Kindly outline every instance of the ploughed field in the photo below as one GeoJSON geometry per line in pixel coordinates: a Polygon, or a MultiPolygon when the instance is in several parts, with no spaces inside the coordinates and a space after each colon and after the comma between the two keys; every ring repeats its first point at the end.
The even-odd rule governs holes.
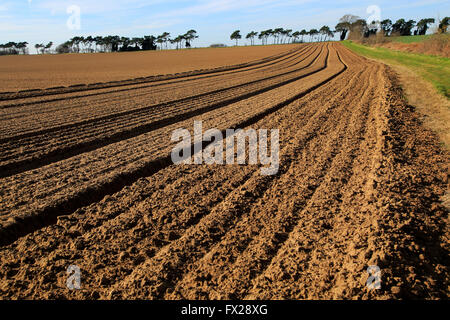
{"type": "MultiPolygon", "coordinates": [[[[293,299],[368,298],[375,299],[409,297],[448,298],[449,294],[447,209],[438,201],[446,190],[449,158],[433,134],[423,127],[413,109],[405,103],[395,75],[387,66],[364,59],[335,42],[283,47],[249,62],[238,56],[235,64],[220,65],[220,60],[213,68],[115,81],[24,91],[6,90],[0,96],[0,298],[136,299],[293,299]],[[279,169],[276,175],[261,175],[260,165],[174,165],[169,155],[176,143],[171,140],[173,131],[181,127],[193,131],[194,120],[203,120],[203,128],[279,129],[279,169]],[[80,266],[82,290],[67,290],[67,270],[70,265],[80,266]],[[381,290],[369,289],[367,268],[374,265],[381,269],[381,290]]],[[[265,48],[246,48],[256,58],[255,50],[269,50],[265,48]]]]}
{"type": "Polygon", "coordinates": [[[259,47],[256,51],[243,47],[233,47],[216,49],[212,48],[207,48],[184,50],[147,51],[118,53],[78,54],[48,55],[3,56],[0,65],[0,85],[1,91],[11,91],[41,89],[98,83],[115,81],[120,82],[129,79],[153,77],[168,74],[183,73],[202,70],[204,71],[212,69],[246,63],[259,60],[281,54],[295,45],[271,45],[259,47]]]}

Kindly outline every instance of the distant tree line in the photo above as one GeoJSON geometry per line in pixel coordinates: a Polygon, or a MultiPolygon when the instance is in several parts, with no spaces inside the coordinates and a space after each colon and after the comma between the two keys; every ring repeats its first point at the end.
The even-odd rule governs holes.
{"type": "Polygon", "coordinates": [[[107,37],[98,36],[94,37],[90,36],[85,37],[81,36],[77,36],[56,47],[56,53],[83,53],[106,52],[128,51],[149,50],[156,50],[155,37],[151,36],[146,36],[139,38],[132,38],[116,36],[105,36],[107,37]]]}
{"type": "MultiPolygon", "coordinates": [[[[179,35],[172,39],[170,37],[170,33],[165,32],[156,37],[152,35],[148,36],[131,38],[116,36],[76,36],[69,40],[59,45],[52,52],[53,41],[46,44],[36,44],[34,47],[37,54],[56,53],[82,53],[132,51],[147,50],[168,49],[172,44],[177,49],[186,48],[190,48],[194,40],[198,38],[197,32],[192,29],[183,34],[179,35]]],[[[9,42],[5,44],[0,44],[0,55],[28,54],[27,42],[9,42]]]]}
{"type": "Polygon", "coordinates": [[[172,39],[170,37],[170,33],[165,32],[156,37],[152,35],[148,36],[131,38],[127,37],[113,36],[108,36],[104,37],[98,36],[94,37],[90,36],[85,37],[81,36],[76,36],[55,48],[57,53],[82,53],[105,52],[116,52],[165,49],[169,49],[169,44],[176,45],[176,49],[191,47],[193,40],[198,38],[197,32],[194,30],[189,30],[189,31],[172,39]]]}
{"type": "MultiPolygon", "coordinates": [[[[363,19],[354,15],[348,14],[343,16],[333,30],[326,26],[322,26],[319,30],[315,29],[297,31],[281,28],[269,29],[258,32],[252,31],[246,34],[246,39],[250,41],[250,45],[255,45],[255,40],[259,39],[262,45],[268,45],[271,38],[273,44],[305,42],[305,36],[307,41],[326,41],[334,37],[335,33],[339,33],[340,40],[345,40],[350,33],[358,37],[367,37],[381,32],[385,37],[394,36],[425,35],[431,25],[437,21],[433,18],[425,18],[417,22],[413,20],[398,19],[395,23],[389,19],[378,21],[373,21],[369,24],[363,19]]],[[[77,36],[57,46],[54,52],[59,53],[84,53],[130,51],[166,49],[173,45],[177,49],[190,48],[194,40],[198,38],[197,32],[192,29],[171,39],[170,33],[165,32],[155,37],[153,35],[133,38],[116,36],[77,36]]],[[[7,55],[28,54],[27,42],[9,42],[0,46],[0,55],[7,55]]],[[[35,49],[38,54],[52,53],[53,41],[46,44],[36,44],[35,49]]],[[[447,33],[450,21],[450,17],[446,17],[438,21],[437,33],[447,33]]],[[[230,39],[236,41],[237,46],[242,36],[240,30],[236,30],[230,35],[230,39]]],[[[221,43],[213,46],[223,46],[221,43]]]]}
{"type": "MultiPolygon", "coordinates": [[[[312,29],[308,31],[304,29],[300,31],[293,31],[292,29],[288,29],[280,28],[264,30],[260,32],[251,31],[246,35],[246,39],[249,40],[251,45],[255,45],[255,38],[258,38],[263,46],[269,43],[269,39],[272,38],[274,44],[279,44],[299,42],[304,42],[304,37],[309,35],[309,41],[326,41],[334,36],[334,32],[327,26],[324,26],[318,30],[316,29],[312,29]]],[[[238,41],[242,39],[241,30],[236,30],[230,35],[230,39],[236,41],[236,45],[238,45],[238,41]]]]}
{"type": "MultiPolygon", "coordinates": [[[[335,34],[339,33],[340,39],[344,41],[350,32],[360,36],[367,37],[382,31],[385,36],[425,35],[429,29],[430,25],[436,22],[434,18],[426,18],[419,21],[400,19],[393,23],[389,18],[382,21],[374,21],[368,24],[366,20],[354,15],[347,14],[340,19],[334,30],[327,26],[323,26],[318,30],[316,29],[296,31],[280,28],[264,30],[259,32],[252,31],[248,33],[245,38],[250,41],[250,45],[255,45],[255,38],[259,39],[262,45],[269,44],[269,39],[272,39],[272,44],[279,44],[312,41],[325,41],[334,38],[335,34]]],[[[447,33],[450,20],[449,16],[439,21],[438,33],[447,33]]],[[[240,30],[235,30],[230,34],[230,39],[235,41],[236,46],[239,44],[239,40],[243,38],[240,30]]]]}
{"type": "MultiPolygon", "coordinates": [[[[336,32],[340,32],[340,40],[344,40],[350,32],[357,37],[368,37],[376,34],[381,31],[385,37],[396,36],[425,35],[431,25],[437,21],[433,18],[428,18],[422,19],[417,22],[414,20],[399,19],[394,22],[388,18],[381,21],[373,21],[369,24],[363,19],[355,15],[347,14],[341,18],[335,28],[336,32]]],[[[439,21],[437,33],[446,33],[450,20],[449,16],[439,21]]]]}
{"type": "Polygon", "coordinates": [[[0,55],[11,55],[24,54],[28,54],[28,47],[27,49],[28,42],[17,42],[19,43],[13,42],[9,42],[5,44],[0,44],[0,55]]]}

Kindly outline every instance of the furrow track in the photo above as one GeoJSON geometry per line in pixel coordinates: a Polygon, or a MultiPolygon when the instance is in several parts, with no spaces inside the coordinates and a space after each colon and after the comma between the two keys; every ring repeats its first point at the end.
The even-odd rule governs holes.
{"type": "Polygon", "coordinates": [[[322,70],[326,65],[308,68],[319,59],[320,53],[310,58],[306,57],[300,61],[305,61],[306,65],[298,69],[264,79],[250,82],[245,85],[235,86],[229,89],[216,91],[211,93],[163,104],[136,109],[57,127],[42,130],[2,139],[0,165],[2,177],[43,166],[56,160],[60,160],[125,139],[130,138],[161,127],[227,105],[273,89],[316,72],[322,70]]]}
{"type": "Polygon", "coordinates": [[[305,47],[290,58],[294,60],[286,66],[286,62],[273,67],[264,68],[256,72],[247,72],[240,77],[229,75],[221,75],[219,80],[214,82],[201,79],[193,79],[182,85],[174,85],[170,83],[163,84],[159,87],[131,87],[132,92],[104,92],[100,90],[95,90],[96,97],[88,96],[67,96],[65,101],[36,101],[35,105],[18,106],[1,111],[2,137],[6,137],[22,136],[33,132],[69,124],[104,116],[110,116],[115,114],[159,104],[190,98],[200,97],[224,89],[230,89],[249,82],[279,74],[281,70],[294,66],[300,62],[296,57],[303,55],[311,50],[317,50],[317,48],[305,47]],[[249,81],[246,76],[250,77],[249,81]]]}
{"type": "Polygon", "coordinates": [[[267,63],[262,63],[250,68],[238,68],[240,69],[224,72],[219,72],[205,76],[193,76],[184,78],[177,80],[160,81],[147,83],[142,83],[123,85],[116,87],[101,89],[103,88],[94,88],[84,91],[80,94],[76,91],[72,93],[63,93],[50,95],[54,97],[48,97],[48,95],[8,100],[0,101],[0,109],[30,106],[39,107],[43,105],[48,107],[47,103],[64,101],[74,99],[84,98],[117,93],[121,93],[134,90],[151,88],[152,89],[164,90],[168,86],[181,89],[189,86],[189,82],[196,80],[201,80],[208,79],[210,84],[214,77],[225,78],[237,74],[247,74],[250,72],[257,72],[269,70],[275,65],[279,67],[286,67],[294,59],[299,55],[313,48],[311,45],[303,45],[297,49],[293,50],[279,58],[274,59],[267,63]]]}
{"type": "Polygon", "coordinates": [[[256,61],[229,66],[223,66],[218,68],[197,70],[174,74],[161,75],[135,78],[126,80],[114,81],[102,83],[80,84],[44,89],[32,89],[15,92],[0,92],[0,101],[5,100],[10,100],[27,98],[75,92],[85,91],[89,90],[125,86],[132,84],[153,82],[194,76],[206,74],[217,73],[244,68],[246,68],[281,58],[288,55],[297,49],[292,49],[290,51],[269,57],[264,58],[256,61]]]}
{"type": "MultiPolygon", "coordinates": [[[[192,118],[179,122],[99,149],[48,165],[37,170],[26,172],[1,179],[3,196],[7,204],[0,212],[4,239],[9,239],[6,235],[23,234],[49,223],[54,223],[57,216],[72,212],[78,207],[96,201],[145,176],[171,164],[170,153],[174,145],[170,140],[171,132],[178,128],[192,128],[192,118]]],[[[325,83],[344,70],[343,66],[338,64],[339,58],[334,48],[331,55],[326,53],[327,61],[333,61],[333,66],[314,74],[318,76],[313,83],[302,83],[304,90],[299,90],[301,79],[285,85],[276,97],[271,97],[271,91],[229,105],[219,109],[207,112],[199,117],[207,126],[221,129],[239,127],[257,120],[325,83]],[[250,110],[242,107],[242,104],[255,106],[250,110]]]]}

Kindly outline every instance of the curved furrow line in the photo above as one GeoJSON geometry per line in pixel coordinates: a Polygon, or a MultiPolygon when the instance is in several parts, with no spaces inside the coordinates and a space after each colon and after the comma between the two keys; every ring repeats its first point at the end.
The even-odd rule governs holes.
{"type": "MultiPolygon", "coordinates": [[[[135,113],[124,112],[124,118],[119,120],[108,116],[108,119],[102,119],[98,121],[111,120],[101,126],[95,123],[85,123],[92,127],[91,139],[78,140],[81,131],[84,136],[88,136],[89,130],[85,130],[82,126],[69,126],[70,132],[64,131],[57,134],[62,138],[58,141],[57,137],[51,135],[47,138],[58,146],[49,150],[48,146],[42,143],[44,137],[39,136],[35,137],[37,145],[46,149],[41,154],[33,150],[33,143],[26,140],[24,142],[18,141],[15,147],[12,140],[2,146],[4,157],[0,161],[7,164],[0,165],[1,172],[0,177],[5,177],[41,167],[48,164],[65,159],[106,146],[125,139],[129,139],[186,119],[205,113],[277,88],[287,84],[309,76],[326,68],[326,64],[310,72],[292,77],[273,84],[261,88],[259,82],[245,93],[237,96],[225,98],[229,95],[221,92],[221,96],[209,98],[214,101],[220,102],[203,104],[193,100],[189,105],[177,106],[172,109],[168,106],[159,106],[162,111],[162,116],[153,113],[149,114],[150,120],[146,121],[141,118],[141,113],[148,113],[148,108],[142,109],[135,113]],[[120,123],[124,123],[124,129],[116,130],[120,123]],[[20,153],[7,154],[14,150],[24,150],[20,153]],[[133,122],[130,118],[137,118],[133,122]],[[8,163],[7,159],[14,159],[8,163]],[[135,127],[129,125],[134,123],[135,127]],[[108,125],[111,129],[108,132],[108,125]]],[[[297,70],[305,70],[319,59],[320,54],[306,66],[297,70]]]]}
{"type": "MultiPolygon", "coordinates": [[[[307,286],[310,281],[305,274],[317,278],[312,281],[324,281],[319,279],[341,264],[342,260],[336,259],[333,266],[326,266],[328,260],[323,257],[327,255],[325,248],[318,244],[314,244],[314,238],[329,239],[331,233],[341,234],[350,230],[337,228],[333,220],[340,216],[343,211],[345,216],[350,207],[343,207],[344,193],[355,174],[355,161],[364,152],[361,148],[367,137],[369,116],[375,94],[376,82],[376,68],[371,68],[369,89],[365,92],[362,102],[355,106],[350,106],[354,112],[351,121],[350,132],[344,142],[345,150],[350,151],[339,154],[337,163],[331,167],[327,175],[326,183],[322,184],[316,191],[314,196],[300,214],[302,218],[291,230],[278,249],[269,259],[264,266],[252,280],[253,284],[248,283],[246,292],[243,292],[242,298],[252,298],[259,295],[261,286],[271,286],[271,282],[277,282],[277,286],[283,286],[284,282],[300,281],[305,284],[294,295],[301,293],[304,298],[313,298],[307,295],[307,286]],[[279,269],[280,260],[286,261],[286,257],[295,254],[302,257],[299,262],[309,258],[310,264],[303,266],[299,264],[295,271],[290,269],[292,277],[287,277],[283,274],[277,275],[280,279],[274,279],[273,269],[279,269]],[[299,241],[303,249],[294,254],[290,249],[295,241],[298,245],[299,241]],[[314,236],[303,232],[303,236],[299,237],[299,233],[307,229],[309,233],[313,224],[317,225],[314,236]],[[318,261],[310,257],[320,255],[320,262],[317,266],[318,261]],[[312,216],[312,211],[321,213],[312,216]],[[334,178],[340,174],[339,179],[334,178]]],[[[343,258],[346,254],[347,247],[339,243],[342,239],[329,240],[331,248],[341,247],[343,258]]],[[[280,293],[273,290],[273,296],[280,297],[280,293]]],[[[332,287],[334,280],[327,278],[332,287]]],[[[357,193],[356,189],[351,189],[353,194],[357,193]]],[[[330,252],[334,250],[329,248],[330,252]]]]}
{"type": "MultiPolygon", "coordinates": [[[[186,107],[185,105],[181,105],[177,103],[170,110],[166,105],[160,106],[155,106],[155,109],[150,113],[145,109],[140,112],[133,113],[126,112],[122,118],[123,125],[117,123],[117,127],[119,130],[123,126],[142,123],[141,114],[148,118],[150,120],[158,119],[162,115],[169,115],[173,112],[181,113],[186,107]]],[[[73,128],[71,127],[67,129],[75,132],[70,135],[70,131],[60,132],[59,136],[69,135],[68,139],[69,141],[76,137],[76,135],[84,134],[89,135],[89,131],[96,130],[95,125],[94,127],[89,123],[73,128]]],[[[216,95],[203,97],[198,100],[193,100],[191,105],[188,109],[194,109],[195,107],[194,103],[202,105],[206,105],[211,104],[212,101],[217,100],[223,100],[228,98],[228,93],[217,93],[216,95]]],[[[32,139],[38,139],[42,141],[36,141],[35,144],[45,147],[45,136],[41,137],[30,137],[31,139],[26,139],[25,141],[21,141],[19,147],[22,145],[28,145],[32,143],[32,139]]],[[[107,128],[109,127],[114,130],[116,125],[113,118],[112,120],[107,122],[100,119],[100,123],[107,128]]],[[[252,90],[252,87],[244,87],[234,91],[236,95],[248,92],[252,90]]],[[[11,149],[5,144],[2,145],[3,154],[7,157],[8,151],[11,149]]],[[[50,141],[59,138],[53,135],[46,138],[50,141]]],[[[25,150],[25,154],[31,151],[29,150],[25,150]]],[[[18,157],[14,153],[12,157],[18,157]]],[[[259,88],[256,84],[254,88],[259,88]]]]}
{"type": "MultiPolygon", "coordinates": [[[[9,260],[20,260],[20,256],[40,256],[42,261],[52,261],[50,256],[59,256],[59,261],[66,256],[66,245],[77,253],[77,248],[83,248],[84,254],[80,259],[68,255],[67,260],[82,267],[84,287],[99,288],[113,279],[121,277],[123,272],[134,269],[136,256],[150,256],[163,245],[173,240],[189,226],[194,224],[209,211],[209,209],[233,190],[248,180],[247,171],[253,168],[240,166],[198,167],[184,166],[173,168],[177,170],[162,170],[150,178],[137,181],[131,189],[127,187],[116,194],[90,206],[77,211],[69,216],[60,216],[57,223],[20,239],[14,244],[5,248],[0,256],[0,265],[9,260]],[[120,253],[139,244],[145,240],[135,254],[125,255],[120,253]],[[52,249],[56,240],[59,246],[53,250],[48,247],[48,237],[52,238],[52,249]],[[120,269],[110,266],[109,261],[120,261],[120,269]],[[127,240],[123,240],[127,230],[131,235],[127,240]],[[20,252],[18,248],[27,248],[30,252],[20,252]],[[126,220],[122,217],[126,211],[130,212],[126,220]],[[196,184],[195,181],[205,181],[201,184],[196,184]],[[105,228],[112,231],[105,233],[105,228]],[[106,261],[98,257],[106,257],[106,261]],[[144,226],[138,225],[144,221],[144,226]],[[133,191],[138,187],[139,191],[133,191]],[[154,243],[148,246],[148,242],[154,243]],[[92,266],[95,270],[90,271],[92,266]],[[37,245],[33,245],[35,240],[37,245]]],[[[307,124],[311,108],[301,107],[302,113],[296,116],[287,110],[289,120],[295,117],[307,124]]],[[[39,267],[35,263],[28,266],[29,274],[41,273],[42,262],[39,267]]],[[[324,93],[313,91],[308,96],[313,100],[319,98],[324,93]]],[[[273,120],[277,123],[283,123],[286,118],[273,120]]],[[[325,85],[336,90],[331,84],[325,85]]],[[[334,91],[327,94],[334,96],[334,91]]]]}
{"type": "MultiPolygon", "coordinates": [[[[256,65],[280,58],[280,54],[276,56],[268,57],[257,61],[236,65],[220,67],[211,69],[190,71],[177,74],[172,74],[143,77],[132,79],[102,83],[86,84],[77,84],[66,87],[62,87],[43,89],[37,89],[25,90],[17,92],[0,92],[0,101],[7,100],[13,100],[31,97],[59,94],[71,92],[75,92],[104,88],[117,87],[124,86],[136,83],[144,83],[189,77],[199,75],[221,72],[237,69],[244,68],[251,66],[256,65]]],[[[288,55],[299,49],[295,48],[285,53],[282,53],[281,56],[288,55]]]]}
{"type": "MultiPolygon", "coordinates": [[[[198,96],[202,94],[206,95],[220,89],[227,89],[231,84],[238,85],[245,85],[247,81],[245,78],[241,78],[237,81],[236,77],[229,77],[227,81],[221,81],[211,85],[210,81],[199,82],[195,81],[190,82],[184,87],[179,90],[171,90],[169,95],[165,90],[147,92],[147,90],[140,90],[133,92],[112,94],[100,97],[97,99],[69,99],[65,105],[58,104],[42,104],[37,108],[21,108],[14,110],[3,111],[5,117],[1,120],[2,126],[2,136],[12,136],[20,132],[30,132],[35,131],[34,127],[44,129],[64,124],[86,120],[129,110],[135,109],[141,106],[156,105],[180,100],[180,99],[198,96]]],[[[268,72],[264,72],[254,79],[263,79],[271,74],[268,72]]],[[[279,74],[282,69],[274,68],[272,74],[279,74]]],[[[297,60],[293,65],[301,62],[297,60]]],[[[306,55],[306,52],[300,56],[306,55]]]]}
{"type": "MultiPolygon", "coordinates": [[[[254,200],[254,204],[248,213],[247,217],[229,229],[224,237],[190,268],[190,272],[174,285],[174,292],[164,298],[170,299],[198,299],[202,294],[202,279],[208,278],[209,285],[214,288],[208,298],[213,299],[238,299],[242,291],[257,274],[264,264],[268,253],[272,254],[282,245],[283,241],[301,216],[298,212],[312,198],[315,191],[325,178],[335,158],[341,149],[340,143],[344,137],[350,111],[336,101],[345,97],[354,87],[345,86],[341,92],[330,101],[325,102],[323,109],[317,109],[306,126],[302,130],[303,134],[297,137],[295,132],[288,136],[295,141],[284,153],[289,154],[289,158],[285,159],[289,166],[283,176],[259,198],[254,200]],[[323,150],[327,151],[316,153],[321,156],[310,160],[303,159],[309,155],[316,155],[310,149],[323,150]],[[273,195],[282,186],[288,189],[287,193],[273,195]],[[303,162],[298,163],[295,157],[301,153],[303,162]],[[292,178],[292,176],[301,173],[302,179],[292,178]],[[332,126],[337,120],[342,120],[338,126],[332,126]],[[322,139],[327,135],[333,135],[332,139],[322,139]],[[225,255],[227,260],[222,259],[225,255]]],[[[356,73],[349,84],[353,83],[361,73],[356,73]]],[[[314,101],[318,106],[322,106],[319,100],[314,101]]],[[[359,94],[353,98],[358,98],[359,94]]]]}
{"type": "MultiPolygon", "coordinates": [[[[146,158],[142,151],[135,151],[145,157],[140,160],[134,160],[133,164],[125,166],[120,161],[116,164],[105,162],[98,168],[92,163],[83,161],[83,170],[89,169],[92,173],[71,169],[70,174],[75,177],[62,180],[63,183],[55,186],[62,191],[57,192],[51,184],[51,179],[35,176],[35,182],[43,187],[37,186],[33,189],[26,188],[21,190],[23,197],[30,199],[43,198],[44,202],[38,207],[27,203],[28,209],[15,200],[11,200],[10,205],[14,206],[9,208],[15,212],[4,217],[0,233],[3,244],[15,241],[18,237],[56,222],[56,216],[70,214],[78,208],[100,200],[106,195],[111,194],[136,181],[140,178],[150,175],[171,164],[170,156],[163,155],[171,152],[169,147],[160,147],[156,145],[158,149],[152,152],[154,161],[146,158]],[[79,174],[83,175],[84,179],[79,182],[73,180],[79,174]],[[90,175],[98,177],[86,184],[90,175]],[[12,220],[4,220],[12,216],[12,220]],[[70,182],[66,187],[65,181],[70,182]],[[16,212],[16,206],[20,213],[16,212]],[[28,194],[31,191],[34,195],[28,194]],[[60,194],[65,196],[61,198],[60,194]]],[[[243,127],[255,122],[280,109],[286,105],[323,85],[343,72],[346,68],[338,69],[330,76],[323,75],[320,82],[269,108],[261,105],[262,110],[252,114],[241,108],[239,103],[232,107],[237,109],[230,114],[237,114],[242,113],[242,120],[234,125],[243,127]]],[[[224,124],[218,127],[231,128],[228,118],[231,110],[222,110],[220,114],[212,115],[211,123],[223,118],[224,124]]],[[[9,182],[5,184],[7,180],[3,179],[4,195],[20,199],[21,195],[8,189],[9,182]]],[[[111,158],[108,151],[108,158],[98,158],[104,160],[116,161],[116,157],[111,158]]],[[[21,189],[21,183],[17,183],[18,176],[14,176],[14,184],[21,189]]],[[[162,132],[161,141],[167,141],[167,133],[162,132]]],[[[128,140],[122,145],[133,153],[129,155],[136,154],[129,149],[128,140]]],[[[115,146],[111,151],[122,153],[121,149],[115,146]]],[[[53,176],[58,173],[44,172],[42,174],[53,176]]],[[[54,169],[68,171],[58,165],[54,169]]],[[[147,142],[146,137],[142,137],[142,143],[147,142]]],[[[142,144],[143,148],[148,148],[147,144],[142,144]]],[[[27,175],[22,177],[29,179],[31,177],[27,175]]],[[[72,166],[71,161],[66,164],[72,166]]],[[[23,182],[29,184],[31,181],[23,182]]]]}
{"type": "MultiPolygon", "coordinates": [[[[195,170],[186,165],[178,170],[172,170],[173,174],[169,174],[169,179],[167,172],[159,172],[144,183],[139,183],[146,191],[142,190],[138,192],[140,200],[132,200],[126,197],[125,208],[116,205],[109,207],[110,203],[122,203],[121,200],[109,200],[105,203],[97,206],[93,205],[87,209],[63,219],[58,218],[58,228],[53,227],[45,232],[52,235],[52,239],[63,238],[77,229],[82,236],[71,241],[75,247],[83,245],[85,252],[93,253],[93,256],[84,254],[82,260],[72,261],[86,271],[90,270],[89,265],[94,265],[94,270],[83,278],[86,286],[99,288],[98,283],[109,283],[115,279],[121,277],[120,273],[136,268],[136,259],[153,256],[165,245],[181,237],[187,228],[196,224],[215,206],[234,190],[247,181],[257,168],[245,167],[202,166],[195,170]],[[120,268],[106,264],[100,264],[96,257],[98,254],[120,262],[120,268]],[[120,232],[121,238],[114,237],[109,240],[107,245],[97,246],[96,244],[105,242],[104,237],[108,237],[109,232],[105,232],[105,227],[115,234],[120,232]],[[130,247],[139,248],[132,255],[122,255],[124,242],[130,247]],[[96,214],[96,210],[108,212],[107,216],[96,214]],[[152,183],[156,183],[165,187],[161,189],[152,183]],[[201,184],[196,186],[195,181],[205,181],[201,184]],[[87,218],[90,223],[83,223],[87,218]],[[75,229],[69,225],[77,225],[75,229]],[[178,200],[185,199],[187,203],[178,200]],[[152,214],[148,215],[149,209],[152,214]]],[[[294,116],[308,124],[309,114],[314,111],[310,108],[303,107],[301,116],[289,115],[290,120],[294,116]]],[[[282,119],[277,118],[271,121],[272,125],[262,124],[257,126],[270,127],[285,120],[287,111],[282,119]]],[[[315,91],[310,94],[312,100],[318,97],[315,91]]],[[[131,192],[127,190],[119,192],[125,196],[131,192]]],[[[56,251],[63,253],[63,246],[56,251]]]]}
{"type": "MultiPolygon", "coordinates": [[[[173,103],[149,106],[149,108],[155,108],[149,113],[146,106],[139,114],[139,108],[119,114],[116,116],[129,117],[123,121],[128,123],[130,121],[134,118],[134,123],[139,123],[141,115],[142,114],[148,117],[158,119],[158,115],[165,114],[171,115],[172,110],[179,113],[184,109],[186,109],[185,104],[180,103],[188,103],[186,102],[209,104],[215,100],[221,100],[229,98],[230,93],[226,92],[220,92],[213,95],[200,96],[202,97],[195,99],[188,99],[179,101],[177,100],[173,103]],[[169,109],[170,106],[173,109],[169,109]]],[[[84,124],[79,122],[70,125],[67,129],[71,129],[82,134],[90,130],[95,130],[95,127],[89,129],[89,126],[93,127],[87,120],[84,124]]],[[[241,88],[237,88],[231,92],[235,95],[242,94],[254,89],[250,86],[242,86],[241,88]]],[[[102,119],[96,119],[105,126],[114,126],[114,119],[108,122],[103,121],[108,119],[102,119]]],[[[5,143],[1,145],[2,153],[6,156],[11,148],[5,143]]],[[[21,145],[32,143],[32,140],[21,141],[21,145]]],[[[64,125],[50,129],[52,130],[65,129],[64,125]]],[[[48,139],[51,140],[58,137],[53,136],[49,136],[48,139]]],[[[68,133],[71,137],[70,131],[67,131],[60,134],[61,135],[68,133]]],[[[40,145],[45,146],[45,142],[41,141],[40,145]]],[[[31,135],[31,139],[36,138],[31,135]]],[[[13,157],[18,157],[14,153],[13,157]]],[[[258,88],[257,83],[254,87],[258,88]]],[[[38,133],[46,133],[41,131],[38,133]]],[[[40,144],[35,142],[38,146],[40,144]]],[[[7,138],[3,139],[7,141],[7,138]]]]}
{"type": "MultiPolygon", "coordinates": [[[[328,139],[329,146],[324,149],[331,151],[331,158],[326,160],[326,168],[316,180],[308,180],[313,184],[302,193],[309,195],[298,202],[293,203],[293,207],[277,214],[277,218],[281,218],[279,231],[267,225],[265,230],[256,237],[248,247],[248,252],[243,253],[235,264],[236,269],[226,282],[227,288],[237,288],[229,291],[244,300],[251,289],[253,281],[258,278],[263,278],[268,274],[273,261],[284,251],[287,242],[298,238],[293,229],[301,229],[308,211],[317,209],[317,200],[326,192],[326,197],[340,203],[340,191],[347,183],[351,177],[355,156],[351,151],[358,152],[366,131],[366,120],[369,107],[369,100],[373,93],[373,87],[372,90],[362,91],[361,99],[356,99],[352,101],[360,101],[364,108],[353,109],[350,105],[346,106],[347,117],[344,124],[339,124],[338,126],[344,125],[345,134],[339,134],[335,140],[328,139]],[[239,274],[243,275],[245,270],[251,270],[250,276],[239,279],[239,274]],[[254,260],[249,263],[246,262],[246,255],[252,255],[254,260]],[[335,178],[341,173],[340,179],[335,178]],[[312,193],[308,194],[311,189],[312,193]]],[[[317,219],[317,227],[327,231],[331,225],[328,219],[317,219]]],[[[325,202],[320,211],[330,215],[337,213],[329,203],[325,202]]],[[[371,85],[367,84],[367,88],[371,87],[375,78],[371,77],[371,85]]],[[[302,167],[294,168],[293,176],[302,167]]]]}
{"type": "MultiPolygon", "coordinates": [[[[152,284],[150,288],[146,291],[148,285],[142,288],[145,292],[140,294],[161,300],[168,288],[172,288],[182,274],[180,270],[186,263],[204,255],[208,248],[217,242],[221,241],[223,235],[229,231],[231,227],[241,220],[243,215],[252,207],[254,198],[260,197],[278,178],[286,168],[282,166],[284,165],[282,160],[279,172],[276,176],[267,177],[256,174],[253,175],[254,179],[247,180],[239,189],[243,192],[233,192],[198,222],[184,233],[181,238],[172,242],[167,246],[159,250],[156,255],[139,266],[138,271],[123,280],[123,284],[133,286],[134,283],[141,283],[152,284]],[[150,270],[149,274],[140,272],[143,270],[150,270]],[[245,196],[248,192],[252,196],[245,196]],[[198,251],[200,247],[202,251],[198,251]]],[[[113,287],[118,290],[128,291],[119,284],[113,287]]],[[[291,103],[297,99],[288,102],[291,103]]]]}
{"type": "MultiPolygon", "coordinates": [[[[0,242],[8,245],[0,246],[0,297],[8,299],[340,299],[445,298],[448,290],[446,211],[439,206],[439,197],[446,187],[448,155],[442,152],[433,136],[421,126],[418,116],[407,106],[393,74],[388,67],[359,57],[339,44],[329,44],[326,69],[305,78],[249,98],[101,148],[24,173],[0,179],[0,242]],[[224,132],[225,128],[280,129],[280,170],[276,176],[261,176],[257,165],[172,165],[168,158],[171,148],[170,136],[173,129],[186,128],[192,134],[192,120],[202,120],[204,130],[214,127],[224,132]],[[66,290],[67,266],[74,264],[81,268],[83,290],[66,290]],[[380,266],[382,270],[382,290],[369,290],[366,285],[368,264],[380,266]]],[[[145,113],[127,117],[129,124],[119,119],[103,124],[105,130],[123,130],[139,121],[151,121],[145,113]]],[[[86,125],[80,129],[85,137],[94,132],[86,125]]],[[[154,117],[164,117],[163,108],[154,113],[154,117]]]]}

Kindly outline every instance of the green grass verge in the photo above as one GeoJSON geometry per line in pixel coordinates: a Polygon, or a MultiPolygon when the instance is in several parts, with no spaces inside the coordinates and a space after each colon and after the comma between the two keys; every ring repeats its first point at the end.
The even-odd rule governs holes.
{"type": "Polygon", "coordinates": [[[405,43],[411,43],[422,42],[430,38],[433,35],[418,35],[414,36],[403,36],[389,37],[388,39],[394,42],[405,43]]]}
{"type": "Polygon", "coordinates": [[[377,47],[372,47],[355,43],[351,41],[343,41],[342,43],[348,48],[361,55],[370,58],[375,59],[389,63],[405,66],[409,68],[434,85],[440,93],[450,99],[450,59],[448,58],[421,54],[414,54],[377,47]]]}

